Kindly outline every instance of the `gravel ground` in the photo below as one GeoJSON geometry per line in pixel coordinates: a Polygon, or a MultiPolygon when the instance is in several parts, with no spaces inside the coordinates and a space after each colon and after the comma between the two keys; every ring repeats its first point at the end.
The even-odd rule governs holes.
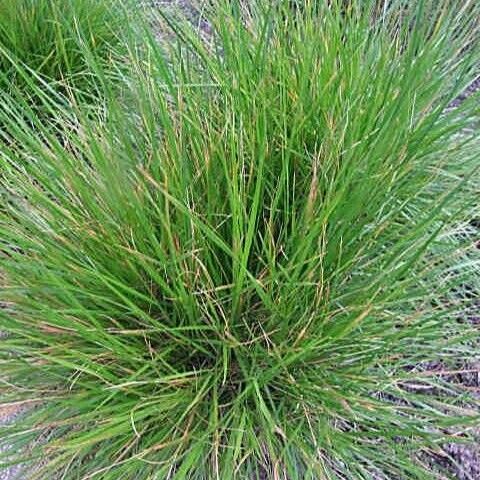
{"type": "MultiPolygon", "coordinates": [[[[0,470],[0,480],[29,480],[20,476],[19,477],[20,468],[18,466],[0,470]]],[[[12,408],[4,408],[0,410],[0,434],[1,436],[2,427],[10,422],[14,421],[15,417],[17,413],[16,409],[12,408]]],[[[5,453],[5,449],[0,448],[0,454],[5,453]]]]}
{"type": "MultiPolygon", "coordinates": [[[[480,445],[473,447],[466,446],[458,444],[451,444],[444,447],[446,454],[452,457],[454,461],[449,460],[447,456],[434,459],[439,464],[450,469],[453,479],[464,480],[480,480],[480,445]]],[[[144,5],[148,5],[159,8],[179,8],[181,12],[206,34],[210,34],[210,28],[208,24],[202,20],[198,9],[192,6],[198,2],[186,0],[171,0],[157,1],[153,0],[140,2],[139,3],[144,5]]],[[[480,76],[460,95],[451,103],[450,107],[456,107],[470,95],[480,89],[480,76]]],[[[0,470],[0,480],[29,480],[25,476],[21,475],[19,467],[11,467],[11,468],[0,470]]],[[[477,362],[475,367],[479,368],[479,372],[457,379],[469,387],[477,388],[480,395],[480,366],[477,362]]],[[[17,413],[14,409],[0,409],[0,434],[1,436],[2,427],[10,422],[14,421],[17,413]]]]}

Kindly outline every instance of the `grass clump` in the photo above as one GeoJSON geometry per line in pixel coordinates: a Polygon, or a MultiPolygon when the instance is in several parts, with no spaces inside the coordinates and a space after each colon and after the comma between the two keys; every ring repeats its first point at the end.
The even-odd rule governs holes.
{"type": "Polygon", "coordinates": [[[37,77],[49,82],[78,89],[92,87],[93,73],[89,65],[89,56],[94,52],[95,60],[109,63],[115,51],[121,44],[121,34],[125,19],[117,0],[69,0],[0,0],[0,70],[2,74],[0,86],[4,90],[17,87],[31,92],[31,83],[37,81],[37,77]]]}
{"type": "Polygon", "coordinates": [[[81,110],[56,113],[55,125],[65,125],[59,136],[37,122],[34,127],[3,118],[22,148],[1,147],[2,180],[8,211],[0,216],[2,255],[1,327],[9,336],[1,342],[2,402],[26,407],[18,422],[4,430],[2,442],[15,446],[16,461],[42,462],[31,478],[55,474],[64,479],[372,479],[443,479],[428,460],[447,441],[470,441],[470,428],[478,419],[478,401],[458,384],[447,382],[447,374],[476,354],[478,335],[467,322],[479,284],[475,230],[469,223],[477,208],[473,194],[477,180],[478,144],[465,129],[479,118],[473,99],[454,110],[446,107],[473,78],[478,54],[476,17],[452,2],[348,2],[306,2],[303,9],[292,9],[289,2],[228,5],[217,1],[208,14],[213,33],[209,44],[184,23],[166,19],[178,38],[170,48],[151,39],[139,60],[132,54],[126,86],[133,90],[128,108],[108,92],[106,115],[95,120],[81,110]]]}

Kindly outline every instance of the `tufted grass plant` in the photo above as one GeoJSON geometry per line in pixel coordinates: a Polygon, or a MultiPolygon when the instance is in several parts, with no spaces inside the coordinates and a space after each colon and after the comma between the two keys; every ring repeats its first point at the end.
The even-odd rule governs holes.
{"type": "Polygon", "coordinates": [[[1,428],[0,443],[12,447],[3,462],[22,463],[30,478],[126,480],[213,480],[440,479],[450,474],[432,461],[446,442],[472,442],[480,402],[460,383],[450,379],[478,354],[478,331],[470,321],[479,287],[478,231],[469,222],[478,212],[478,138],[468,130],[479,120],[474,96],[455,109],[448,106],[475,76],[478,59],[478,4],[473,1],[349,1],[307,2],[300,9],[287,2],[215,2],[205,10],[213,35],[201,36],[189,24],[169,15],[161,20],[174,32],[167,45],[147,36],[142,56],[131,50],[130,72],[124,79],[128,102],[103,78],[106,101],[95,117],[79,105],[54,110],[55,133],[30,111],[27,122],[18,96],[4,94],[0,120],[18,144],[0,146],[4,212],[0,213],[1,263],[0,328],[8,334],[0,343],[0,397],[2,404],[22,408],[16,423],[1,428]]]}
{"type": "Polygon", "coordinates": [[[123,7],[129,0],[79,0],[0,0],[0,89],[8,91],[20,89],[24,98],[32,97],[32,103],[39,102],[34,93],[36,89],[46,90],[45,83],[53,85],[57,90],[75,92],[86,90],[92,95],[98,83],[95,72],[91,68],[91,56],[106,69],[123,50],[122,32],[127,17],[123,7]]]}

